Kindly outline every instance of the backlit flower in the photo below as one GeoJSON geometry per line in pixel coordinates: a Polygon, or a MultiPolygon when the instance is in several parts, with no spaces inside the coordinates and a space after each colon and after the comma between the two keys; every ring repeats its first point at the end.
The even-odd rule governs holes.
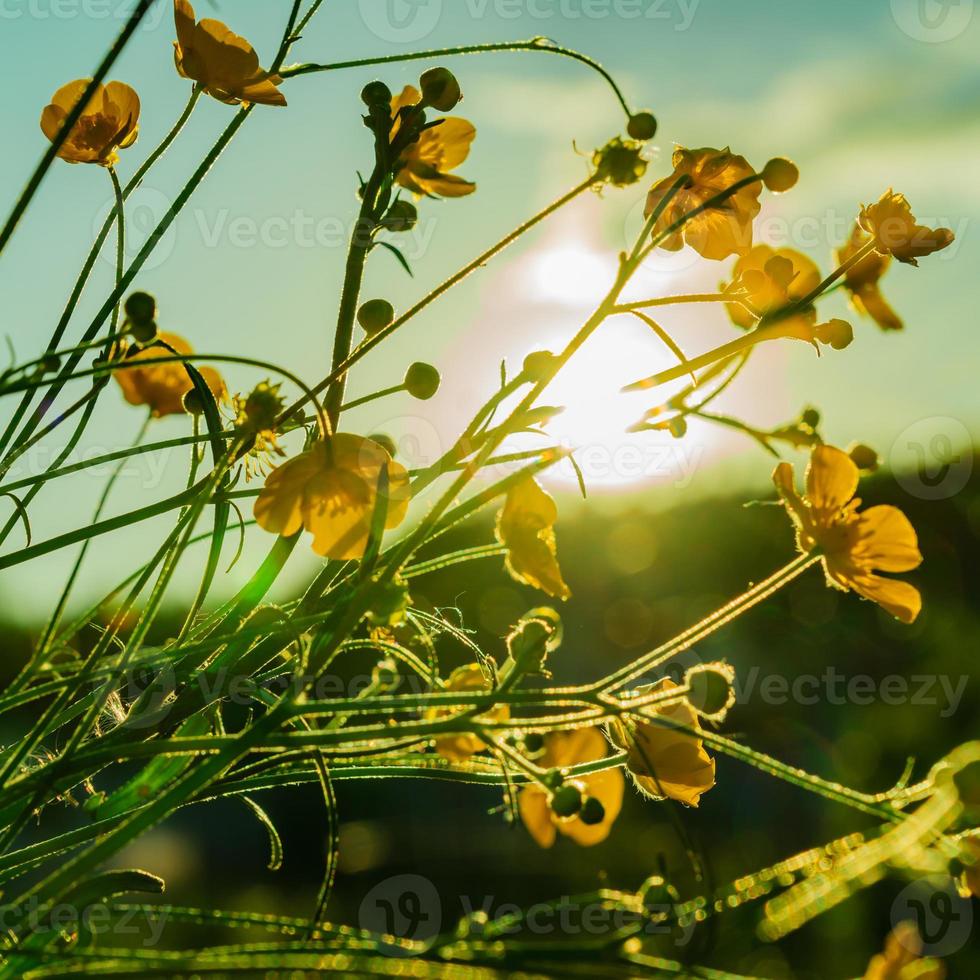
{"type": "MultiPolygon", "coordinates": [[[[614,741],[627,750],[627,767],[641,792],[655,799],[672,799],[693,807],[698,807],[701,795],[715,785],[715,762],[706,752],[702,740],[693,734],[637,716],[631,716],[624,722],[615,722],[609,727],[614,741]]],[[[701,731],[698,715],[685,699],[656,709],[651,714],[696,732],[701,731]]],[[[670,679],[664,678],[651,691],[669,691],[677,687],[670,679]]]]}
{"type": "Polygon", "coordinates": [[[948,228],[931,229],[917,224],[905,196],[888,189],[875,205],[863,205],[859,217],[859,225],[873,237],[877,251],[884,255],[892,255],[901,262],[917,266],[917,257],[924,256],[948,247],[954,239],[954,233],[948,228]]]}
{"type": "Polygon", "coordinates": [[[402,522],[407,509],[410,495],[408,473],[382,446],[372,440],[352,434],[338,433],[316,443],[304,452],[280,465],[269,474],[254,506],[254,515],[258,524],[268,531],[285,536],[293,535],[303,528],[313,534],[312,548],[318,554],[327,558],[348,560],[362,558],[367,547],[378,499],[378,485],[382,470],[387,470],[387,489],[381,505],[386,507],[385,527],[390,529],[402,522]]]}
{"type": "Polygon", "coordinates": [[[557,507],[552,497],[544,491],[534,479],[530,477],[516,484],[507,494],[504,505],[497,517],[496,534],[499,541],[508,548],[506,567],[510,574],[519,581],[540,589],[552,597],[566,599],[572,594],[563,579],[557,559],[556,542],[553,527],[557,519],[557,507]]]}
{"type": "Polygon", "coordinates": [[[179,74],[196,82],[212,97],[227,104],[236,104],[240,102],[280,106],[286,106],[286,100],[277,87],[282,78],[261,69],[256,51],[247,40],[235,34],[221,21],[207,18],[195,23],[195,12],[188,0],[174,0],[174,13],[177,39],[174,43],[176,67],[179,74]]]}
{"type": "MultiPolygon", "coordinates": [[[[419,196],[462,197],[475,191],[477,185],[449,172],[466,160],[476,132],[474,125],[465,119],[450,117],[438,121],[421,132],[418,139],[407,146],[402,152],[396,164],[395,182],[419,196]]],[[[392,128],[390,137],[393,141],[402,124],[398,116],[400,108],[417,105],[421,100],[421,93],[414,86],[406,85],[402,92],[391,99],[392,128]]]]}
{"type": "MultiPolygon", "coordinates": [[[[578,814],[562,818],[552,811],[548,792],[539,784],[529,784],[522,788],[518,797],[518,808],[523,823],[535,841],[543,848],[552,847],[559,833],[584,846],[595,845],[608,837],[613,823],[621,810],[625,781],[620,768],[611,768],[579,777],[574,780],[584,796],[598,800],[604,811],[600,822],[587,824],[578,814]]],[[[590,727],[568,731],[547,733],[543,756],[535,761],[540,767],[560,769],[601,759],[608,754],[606,741],[598,728],[590,727]]]]}
{"type": "MultiPolygon", "coordinates": [[[[117,367],[113,373],[127,402],[136,405],[148,405],[154,418],[185,412],[183,397],[195,387],[182,361],[171,361],[135,367],[128,366],[161,359],[171,356],[170,347],[176,354],[187,355],[194,353],[191,345],[179,335],[168,333],[159,333],[156,338],[166,346],[156,345],[142,349],[120,362],[127,367],[117,367]]],[[[220,373],[209,365],[199,365],[197,369],[218,402],[226,398],[226,389],[220,373]]]]}
{"type": "MultiPolygon", "coordinates": [[[[749,303],[763,316],[770,315],[807,297],[822,279],[816,264],[805,255],[791,248],[776,249],[762,243],[751,248],[738,258],[733,267],[733,280],[730,287],[741,286],[749,303]]],[[[803,339],[811,339],[817,314],[811,305],[786,318],[782,323],[797,328],[793,331],[803,339]]],[[[757,319],[741,304],[730,302],[727,306],[732,320],[740,327],[748,329],[755,325],[757,319]]]]}
{"type": "Polygon", "coordinates": [[[797,544],[802,552],[819,552],[830,585],[845,590],[852,590],[876,603],[903,622],[912,623],[921,609],[921,596],[915,588],[906,582],[877,575],[875,571],[904,572],[916,568],[922,561],[914,529],[904,514],[894,506],[878,505],[859,513],[860,500],[854,496],[858,485],[859,469],[846,452],[828,445],[818,445],[812,451],[806,474],[806,494],[802,498],[796,491],[792,466],[782,461],[773,472],[774,483],[796,528],[797,544]]]}
{"type": "MultiPolygon", "coordinates": [[[[113,81],[105,85],[98,85],[57,153],[59,157],[71,163],[95,163],[105,166],[113,166],[118,160],[117,150],[131,146],[137,140],[140,109],[140,101],[135,91],[124,83],[113,81]]],[[[59,88],[43,111],[40,120],[41,129],[47,138],[53,141],[65,119],[83,95],[91,79],[78,79],[59,88]]]]}
{"type": "MultiPolygon", "coordinates": [[[[435,748],[440,755],[453,762],[461,762],[486,749],[485,743],[477,736],[471,733],[465,732],[438,737],[434,740],[435,748]]],[[[445,690],[453,692],[463,692],[474,693],[491,690],[479,665],[474,663],[460,667],[454,670],[448,679],[445,690]]],[[[509,707],[505,705],[498,705],[482,715],[483,719],[506,720],[509,716],[509,707]]],[[[454,708],[434,708],[426,711],[426,720],[435,720],[457,713],[462,709],[454,708]]]]}
{"type": "MultiPolygon", "coordinates": [[[[884,330],[897,330],[903,327],[902,320],[882,296],[878,283],[891,262],[891,255],[874,250],[847,270],[844,277],[844,285],[850,294],[853,305],[858,312],[871,317],[884,330]]],[[[848,241],[836,251],[835,258],[839,266],[851,258],[870,240],[870,236],[856,223],[848,241]]]]}
{"type": "MultiPolygon", "coordinates": [[[[709,199],[755,172],[742,156],[732,154],[728,148],[721,150],[712,148],[688,149],[679,146],[674,152],[672,160],[675,172],[654,184],[648,194],[644,215],[649,217],[679,177],[688,177],[688,185],[673,195],[653,229],[654,235],[666,229],[685,214],[701,206],[709,199]]],[[[752,221],[760,209],[761,182],[750,183],[722,201],[707,208],[659,243],[661,248],[678,251],[685,242],[706,258],[718,260],[746,251],[752,244],[752,221]]]]}
{"type": "Polygon", "coordinates": [[[947,975],[942,962],[931,958],[921,959],[922,941],[915,926],[909,921],[903,921],[896,926],[886,939],[884,952],[876,955],[871,959],[862,980],[942,980],[947,975]]]}

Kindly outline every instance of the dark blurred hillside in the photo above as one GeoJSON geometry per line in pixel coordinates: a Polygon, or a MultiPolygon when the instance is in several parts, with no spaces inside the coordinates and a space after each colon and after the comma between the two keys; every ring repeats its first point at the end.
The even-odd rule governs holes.
{"type": "MultiPolygon", "coordinates": [[[[915,478],[869,477],[861,485],[864,504],[893,503],[905,510],[918,530],[925,563],[909,577],[924,593],[924,613],[911,628],[894,622],[872,604],[827,588],[815,569],[681,658],[681,665],[723,657],[736,667],[742,693],[723,730],[791,764],[872,793],[895,785],[911,755],[919,778],[946,752],[980,732],[980,686],[974,676],[980,640],[980,459],[975,459],[969,484],[951,497],[929,500],[909,493],[915,478]],[[803,704],[786,694],[785,686],[804,676],[814,678],[803,704]]],[[[432,882],[442,903],[443,926],[474,907],[490,911],[608,886],[632,888],[662,868],[687,898],[711,889],[695,880],[681,841],[688,839],[717,885],[844,834],[874,826],[871,818],[771,779],[734,760],[718,758],[718,783],[696,811],[629,798],[609,840],[588,850],[561,839],[552,851],[540,851],[525,832],[490,811],[502,801],[497,790],[439,782],[356,781],[337,784],[344,846],[330,916],[357,923],[360,903],[369,889],[393,875],[421,874],[432,882]]],[[[791,559],[794,549],[790,526],[781,508],[721,498],[652,515],[639,508],[557,525],[559,556],[574,597],[563,606],[564,643],[550,664],[559,683],[593,679],[668,638],[791,559]]],[[[311,787],[265,793],[262,800],[279,827],[286,845],[285,867],[276,875],[265,870],[265,834],[243,806],[230,800],[184,813],[146,839],[128,858],[164,875],[177,864],[167,889],[171,901],[309,913],[318,883],[326,833],[322,804],[311,787]]],[[[904,883],[896,879],[881,883],[776,946],[751,953],[760,908],[750,905],[706,924],[688,948],[665,947],[664,954],[763,977],[833,978],[859,975],[887,932],[904,883]]],[[[508,581],[498,557],[448,569],[416,581],[416,601],[452,611],[485,649],[502,654],[504,633],[517,617],[546,597],[508,581]]],[[[980,976],[976,943],[950,941],[952,977],[980,976]]],[[[467,547],[492,539],[487,521],[458,530],[446,547],[467,547]]],[[[446,670],[470,658],[445,642],[439,650],[446,670]]],[[[5,662],[25,649],[23,639],[5,631],[5,662]]]]}

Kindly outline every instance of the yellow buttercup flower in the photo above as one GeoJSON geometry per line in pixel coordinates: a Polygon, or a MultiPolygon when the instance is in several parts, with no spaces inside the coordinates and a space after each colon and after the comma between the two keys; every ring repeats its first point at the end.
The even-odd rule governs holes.
{"type": "MultiPolygon", "coordinates": [[[[805,298],[819,285],[821,276],[815,263],[805,255],[791,248],[775,248],[762,244],[751,248],[738,258],[733,267],[733,281],[727,288],[741,286],[746,292],[746,298],[762,316],[770,315],[805,298]]],[[[811,305],[780,322],[798,329],[793,331],[803,339],[812,339],[817,314],[811,305]]],[[[750,329],[757,321],[743,305],[730,302],[728,309],[731,319],[741,328],[750,329]]]]}
{"type": "Polygon", "coordinates": [[[370,439],[348,433],[339,433],[317,442],[309,449],[275,468],[269,475],[254,505],[254,516],[259,526],[273,533],[289,536],[304,528],[313,534],[312,548],[318,554],[327,558],[347,560],[361,558],[366,550],[376,507],[378,482],[383,469],[387,470],[386,512],[385,527],[389,529],[401,524],[408,506],[410,494],[408,473],[382,446],[370,439]]]}
{"type": "MultiPolygon", "coordinates": [[[[654,235],[666,229],[685,214],[703,205],[707,200],[754,173],[753,169],[742,156],[732,154],[728,148],[720,150],[712,148],[689,149],[677,147],[671,160],[675,171],[655,184],[648,193],[644,215],[649,217],[679,177],[687,177],[689,183],[672,197],[653,229],[654,235]]],[[[679,250],[685,242],[706,258],[718,260],[746,251],[752,244],[752,221],[760,210],[761,183],[753,183],[741,188],[725,200],[708,208],[688,221],[679,229],[660,242],[660,246],[669,250],[679,250]]]]}
{"type": "MultiPolygon", "coordinates": [[[[559,833],[584,846],[592,846],[606,839],[621,809],[625,783],[624,776],[618,767],[578,777],[575,781],[583,796],[598,800],[602,807],[602,819],[595,823],[586,823],[578,813],[568,817],[558,816],[551,808],[549,794],[539,784],[530,784],[522,788],[518,797],[518,808],[523,823],[534,840],[543,848],[552,847],[559,833]]],[[[607,755],[607,743],[598,728],[590,727],[568,731],[547,733],[544,754],[535,763],[541,767],[560,769],[601,759],[607,755]]]]}
{"type": "Polygon", "coordinates": [[[792,466],[782,461],[773,472],[773,481],[796,527],[797,544],[802,552],[819,552],[830,585],[845,590],[852,590],[876,603],[903,622],[913,623],[921,608],[921,597],[917,589],[905,582],[877,575],[876,571],[895,573],[915,569],[922,561],[914,528],[903,513],[891,505],[878,505],[859,513],[860,500],[855,497],[860,471],[848,454],[832,446],[820,445],[813,448],[806,474],[806,495],[802,498],[796,491],[792,466]]]}
{"type": "MultiPolygon", "coordinates": [[[[659,800],[669,798],[693,807],[698,807],[701,795],[715,785],[715,763],[705,750],[702,739],[692,734],[636,716],[630,716],[625,723],[614,722],[610,729],[614,740],[627,750],[627,766],[638,788],[646,795],[659,800]]],[[[656,709],[652,714],[696,732],[701,730],[698,715],[685,700],[656,709]]],[[[669,691],[678,686],[665,677],[650,690],[669,691]]]]}
{"type": "MultiPolygon", "coordinates": [[[[185,412],[183,397],[195,387],[183,363],[176,360],[143,366],[118,368],[113,373],[127,402],[136,405],[148,405],[154,418],[185,412]]],[[[218,402],[226,398],[226,387],[218,370],[202,364],[197,369],[218,402]]],[[[153,346],[142,349],[121,362],[126,365],[161,359],[171,355],[165,346],[153,346]]],[[[193,348],[184,338],[172,333],[159,333],[156,338],[179,355],[193,354],[193,348]]]]}
{"type": "Polygon", "coordinates": [[[212,97],[227,104],[250,103],[285,106],[286,100],[277,87],[281,82],[281,78],[262,69],[256,52],[247,40],[235,34],[221,21],[206,18],[196,23],[194,10],[188,0],[174,0],[174,13],[177,39],[174,43],[176,68],[179,74],[196,82],[212,97]]]}
{"type": "MultiPolygon", "coordinates": [[[[475,191],[476,184],[450,173],[466,159],[476,132],[474,125],[465,119],[452,117],[442,119],[422,131],[417,141],[410,143],[396,163],[395,182],[419,196],[462,197],[475,191]]],[[[400,94],[391,99],[391,113],[394,121],[390,138],[394,139],[400,128],[399,109],[419,104],[423,96],[414,86],[406,85],[400,94]]]]}
{"type": "MultiPolygon", "coordinates": [[[[117,150],[131,146],[137,140],[140,109],[140,99],[131,87],[117,80],[104,85],[98,85],[57,153],[59,157],[71,163],[96,163],[110,168],[119,160],[117,150]]],[[[90,83],[91,79],[78,79],[59,88],[43,111],[40,120],[40,127],[47,138],[53,141],[64,120],[81,98],[90,83]]]]}
{"type": "MultiPolygon", "coordinates": [[[[462,733],[437,737],[434,741],[436,751],[445,758],[454,762],[461,762],[486,749],[485,743],[477,736],[471,733],[462,733]]],[[[460,667],[454,670],[448,679],[445,690],[453,692],[472,692],[489,691],[490,688],[479,665],[474,663],[460,667]]],[[[506,720],[509,716],[509,705],[499,705],[482,715],[483,719],[506,720]]],[[[459,709],[436,708],[427,710],[425,716],[427,720],[435,720],[456,713],[459,709]]]]}
{"type": "Polygon", "coordinates": [[[563,579],[557,559],[556,542],[553,527],[557,519],[557,506],[553,498],[543,490],[535,480],[530,477],[516,484],[507,494],[504,505],[497,517],[496,530],[497,539],[508,548],[506,568],[516,580],[540,589],[555,598],[567,599],[571,593],[563,579]]]}
{"type": "MultiPolygon", "coordinates": [[[[871,317],[883,330],[897,330],[903,327],[902,320],[882,296],[878,283],[891,262],[891,256],[876,249],[848,269],[844,276],[844,285],[850,294],[853,305],[858,312],[871,317]]],[[[856,223],[849,239],[835,254],[836,261],[840,266],[850,259],[870,240],[870,236],[856,223]]]]}
{"type": "Polygon", "coordinates": [[[875,205],[863,205],[859,217],[859,225],[873,237],[877,251],[884,255],[892,255],[901,262],[914,265],[918,264],[917,259],[948,247],[954,240],[954,233],[948,228],[931,229],[918,224],[905,197],[890,189],[884,193],[875,205]]]}
{"type": "Polygon", "coordinates": [[[886,939],[884,952],[876,955],[871,959],[862,980],[942,980],[947,975],[942,962],[931,958],[921,959],[922,941],[915,926],[909,920],[898,924],[886,939]]]}

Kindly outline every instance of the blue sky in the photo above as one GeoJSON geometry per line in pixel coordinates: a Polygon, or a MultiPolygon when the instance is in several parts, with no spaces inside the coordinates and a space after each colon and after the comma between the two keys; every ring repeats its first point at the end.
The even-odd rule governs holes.
{"type": "MultiPolygon", "coordinates": [[[[915,459],[915,447],[940,432],[961,444],[979,435],[974,375],[980,359],[975,293],[980,209],[978,112],[980,19],[971,0],[868,0],[864,3],[732,0],[327,0],[289,60],[323,62],[542,35],[592,54],[611,70],[634,105],[653,109],[660,122],[648,178],[667,173],[672,144],[730,146],[757,166],[776,154],[796,159],[803,177],[791,194],[765,198],[756,238],[802,249],[824,269],[860,205],[892,186],[906,194],[920,219],[954,228],[957,244],[915,268],[890,269],[883,287],[908,324],[901,335],[885,335],[850,312],[840,295],[826,300],[826,314],[850,316],[857,338],[847,351],[821,356],[792,341],[762,352],[719,407],[763,426],[787,421],[809,402],[822,408],[829,440],[870,442],[896,468],[915,459]]],[[[326,373],[348,227],[356,208],[354,172],[370,166],[369,135],[359,122],[361,85],[377,76],[397,90],[431,62],[303,76],[286,83],[287,109],[257,108],[136,283],[158,296],[162,327],[185,335],[200,350],[269,358],[313,381],[326,373]]],[[[516,367],[528,349],[559,344],[581,324],[636,220],[644,187],[583,197],[420,316],[365,362],[350,384],[355,395],[396,383],[410,360],[424,357],[443,371],[444,389],[425,405],[399,396],[355,411],[346,425],[359,431],[385,429],[401,437],[406,456],[422,460],[438,452],[491,389],[503,358],[516,367]]],[[[371,258],[364,296],[385,295],[398,310],[587,174],[585,153],[622,130],[622,114],[602,81],[580,64],[541,53],[447,58],[466,94],[458,113],[474,122],[479,133],[461,174],[479,183],[477,194],[459,201],[422,201],[420,226],[405,246],[416,275],[410,280],[386,254],[371,258]]],[[[694,426],[685,442],[623,436],[619,430],[649,406],[649,395],[618,400],[618,385],[663,367],[667,357],[643,326],[611,321],[555,393],[573,401],[555,433],[594,448],[597,507],[640,497],[652,507],[734,486],[764,488],[771,461],[741,435],[694,426]]],[[[3,77],[5,151],[0,157],[0,206],[6,212],[45,145],[37,118],[57,86],[91,73],[133,0],[0,0],[0,73],[3,77]]],[[[0,263],[0,328],[25,360],[45,343],[111,197],[108,176],[99,169],[57,162],[0,263]]],[[[110,76],[135,86],[143,101],[140,138],[118,165],[124,181],[174,122],[190,90],[173,68],[171,7],[159,0],[110,76]]],[[[137,244],[235,110],[205,98],[178,142],[131,200],[129,236],[137,244]]],[[[87,520],[105,471],[48,485],[33,511],[38,540],[87,520]]],[[[270,60],[289,5],[285,0],[228,0],[215,8],[199,0],[198,16],[220,16],[270,60]]],[[[67,554],[0,576],[0,606],[34,613],[59,590],[67,554]]],[[[123,475],[109,511],[126,510],[179,487],[187,459],[174,455],[123,475]]],[[[79,451],[94,453],[128,446],[142,418],[109,388],[79,451]]],[[[661,321],[689,354],[732,339],[732,328],[719,308],[674,310],[661,321]]],[[[648,271],[642,286],[667,293],[716,288],[730,264],[693,262],[683,255],[648,271]]],[[[120,575],[170,524],[165,520],[99,542],[102,569],[119,557],[120,575]]],[[[112,267],[106,251],[67,336],[77,337],[111,285],[112,267]]],[[[226,372],[232,389],[247,389],[261,375],[237,367],[226,372]]],[[[172,418],[153,425],[158,439],[183,433],[187,421],[172,418]]],[[[261,539],[228,580],[240,580],[267,543],[261,539]]],[[[567,474],[551,484],[574,506],[567,474]]]]}

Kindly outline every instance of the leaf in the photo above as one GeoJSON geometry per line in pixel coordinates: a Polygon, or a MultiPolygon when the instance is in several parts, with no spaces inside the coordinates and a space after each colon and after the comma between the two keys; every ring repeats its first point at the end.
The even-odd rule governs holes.
{"type": "Polygon", "coordinates": [[[389,242],[379,240],[375,243],[387,249],[396,257],[403,269],[407,272],[409,276],[413,277],[414,275],[407,260],[398,248],[389,242]]]}
{"type": "Polygon", "coordinates": [[[270,847],[270,856],[267,866],[269,870],[276,871],[281,868],[283,859],[283,849],[281,839],[271,819],[262,807],[249,797],[243,795],[239,797],[252,811],[267,831],[270,847]]]}

